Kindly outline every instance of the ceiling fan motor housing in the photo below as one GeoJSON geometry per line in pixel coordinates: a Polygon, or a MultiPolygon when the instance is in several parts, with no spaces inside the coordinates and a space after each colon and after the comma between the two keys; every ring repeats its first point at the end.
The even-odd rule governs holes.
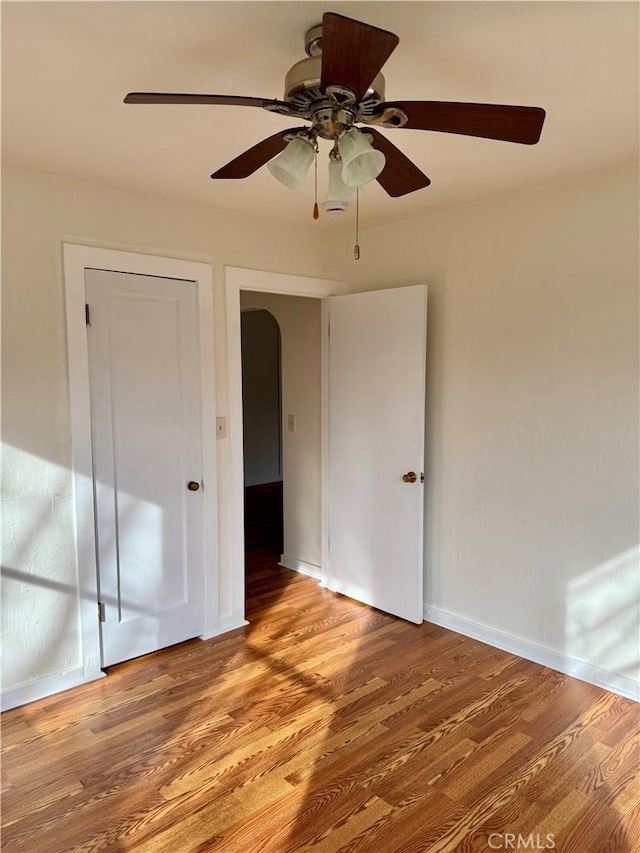
{"type": "MultiPolygon", "coordinates": [[[[285,75],[284,100],[309,113],[316,134],[325,139],[336,139],[354,124],[358,115],[358,108],[355,103],[349,96],[353,94],[339,87],[329,87],[325,93],[321,88],[322,66],[322,23],[310,28],[305,37],[305,49],[307,57],[293,65],[285,75]],[[337,90],[330,93],[331,88],[337,90]]],[[[378,73],[360,102],[370,105],[384,101],[385,93],[385,80],[382,73],[378,73]]]]}
{"type": "MultiPolygon", "coordinates": [[[[312,56],[298,62],[291,67],[285,76],[284,99],[290,101],[302,96],[307,100],[313,100],[324,97],[320,89],[322,60],[322,56],[312,56]]],[[[382,73],[378,73],[362,100],[369,100],[384,101],[385,95],[385,80],[382,73]]]]}

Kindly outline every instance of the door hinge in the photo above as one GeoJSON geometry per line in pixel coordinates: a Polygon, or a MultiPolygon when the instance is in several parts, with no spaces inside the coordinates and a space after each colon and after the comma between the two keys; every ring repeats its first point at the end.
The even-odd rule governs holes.
{"type": "Polygon", "coordinates": [[[91,326],[90,313],[90,306],[86,302],[85,307],[85,318],[86,324],[87,326],[91,326]]]}
{"type": "Polygon", "coordinates": [[[102,622],[106,622],[105,604],[102,602],[98,602],[98,610],[99,622],[104,623],[102,622]]]}

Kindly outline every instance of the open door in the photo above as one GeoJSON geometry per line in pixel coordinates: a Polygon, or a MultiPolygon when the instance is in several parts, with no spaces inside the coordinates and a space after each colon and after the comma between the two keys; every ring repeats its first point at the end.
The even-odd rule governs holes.
{"type": "Polygon", "coordinates": [[[328,514],[329,552],[328,584],[331,589],[417,624],[423,621],[423,507],[427,287],[421,285],[368,292],[330,298],[328,514]]]}

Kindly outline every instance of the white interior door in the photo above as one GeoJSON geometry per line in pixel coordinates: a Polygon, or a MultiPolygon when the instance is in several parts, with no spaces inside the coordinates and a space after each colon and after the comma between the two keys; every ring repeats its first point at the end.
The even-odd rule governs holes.
{"type": "Polygon", "coordinates": [[[411,286],[330,298],[328,522],[329,538],[329,585],[331,589],[418,624],[423,620],[423,496],[426,348],[427,287],[411,286]]]}
{"type": "Polygon", "coordinates": [[[85,279],[89,317],[88,336],[99,593],[103,609],[101,632],[103,666],[144,654],[201,634],[204,623],[201,400],[196,286],[194,282],[87,269],[85,279]]]}

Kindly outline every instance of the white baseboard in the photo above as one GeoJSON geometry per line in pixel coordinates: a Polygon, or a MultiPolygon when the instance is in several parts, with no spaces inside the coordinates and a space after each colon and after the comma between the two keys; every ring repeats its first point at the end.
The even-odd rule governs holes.
{"type": "Polygon", "coordinates": [[[322,567],[291,556],[286,554],[282,554],[279,563],[280,566],[296,571],[302,574],[313,578],[319,581],[324,581],[324,575],[322,567]]]}
{"type": "Polygon", "coordinates": [[[503,632],[434,607],[425,603],[424,608],[424,620],[433,623],[505,651],[605,689],[640,703],[640,684],[632,678],[607,671],[565,654],[503,632]]]}
{"type": "Polygon", "coordinates": [[[2,690],[1,699],[1,710],[5,711],[61,692],[105,677],[105,673],[99,670],[88,675],[84,673],[83,666],[68,671],[29,682],[25,682],[10,688],[2,690]]]}
{"type": "Polygon", "coordinates": [[[250,624],[247,620],[227,620],[229,621],[222,620],[221,625],[216,629],[208,633],[199,635],[199,639],[204,640],[208,640],[220,636],[238,628],[246,626],[250,624]]]}

